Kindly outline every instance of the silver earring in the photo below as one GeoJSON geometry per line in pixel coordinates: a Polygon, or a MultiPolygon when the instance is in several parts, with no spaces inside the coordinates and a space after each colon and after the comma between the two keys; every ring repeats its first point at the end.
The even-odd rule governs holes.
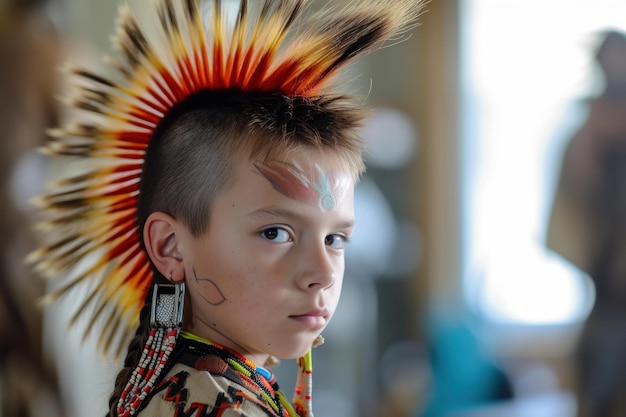
{"type": "Polygon", "coordinates": [[[182,327],[185,286],[184,282],[178,284],[155,284],[153,290],[150,322],[152,328],[165,328],[169,329],[182,327]]]}
{"type": "Polygon", "coordinates": [[[152,328],[148,337],[137,366],[134,370],[118,401],[117,415],[121,417],[127,417],[135,415],[137,411],[154,387],[156,382],[163,371],[175,347],[182,323],[185,286],[183,282],[180,284],[154,284],[153,289],[150,322],[152,328]]]}

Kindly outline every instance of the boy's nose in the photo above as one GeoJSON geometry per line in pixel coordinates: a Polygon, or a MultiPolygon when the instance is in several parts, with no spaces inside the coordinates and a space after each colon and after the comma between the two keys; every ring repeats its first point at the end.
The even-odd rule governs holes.
{"type": "Polygon", "coordinates": [[[300,256],[297,281],[300,287],[306,290],[314,288],[326,288],[331,286],[336,282],[338,271],[338,260],[335,255],[329,253],[327,246],[323,243],[309,246],[302,250],[300,256]]]}

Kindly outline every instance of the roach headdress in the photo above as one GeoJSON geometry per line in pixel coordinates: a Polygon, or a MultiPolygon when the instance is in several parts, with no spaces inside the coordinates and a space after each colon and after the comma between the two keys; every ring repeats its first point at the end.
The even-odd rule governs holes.
{"type": "Polygon", "coordinates": [[[153,280],[153,274],[138,235],[137,205],[140,200],[139,185],[146,150],[157,127],[173,108],[188,98],[207,91],[235,92],[239,95],[278,94],[288,97],[316,100],[335,94],[338,71],[356,58],[379,48],[414,26],[423,5],[423,0],[373,0],[351,1],[340,7],[328,6],[313,10],[306,0],[240,0],[238,13],[230,19],[222,0],[159,0],[155,19],[150,21],[154,27],[141,27],[127,7],[121,7],[116,40],[117,57],[108,61],[110,67],[105,76],[74,66],[67,67],[76,88],[76,95],[66,102],[81,113],[81,121],[52,130],[46,150],[51,155],[76,159],[82,163],[82,169],[64,176],[53,184],[50,192],[36,200],[44,216],[41,226],[45,233],[46,244],[31,255],[30,260],[39,272],[50,277],[69,276],[47,299],[55,299],[82,283],[88,283],[87,295],[71,320],[86,316],[88,320],[87,334],[92,331],[94,322],[104,322],[99,342],[104,349],[127,345],[139,322],[139,315],[153,280]]]}

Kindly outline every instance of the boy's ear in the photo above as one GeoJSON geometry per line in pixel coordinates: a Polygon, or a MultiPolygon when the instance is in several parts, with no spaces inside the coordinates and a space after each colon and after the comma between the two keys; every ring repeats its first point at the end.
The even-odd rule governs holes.
{"type": "Polygon", "coordinates": [[[181,224],[167,214],[160,212],[154,212],[149,215],[144,226],[143,236],[146,249],[151,260],[159,272],[167,279],[173,282],[184,282],[185,272],[183,261],[183,257],[178,250],[181,224]]]}

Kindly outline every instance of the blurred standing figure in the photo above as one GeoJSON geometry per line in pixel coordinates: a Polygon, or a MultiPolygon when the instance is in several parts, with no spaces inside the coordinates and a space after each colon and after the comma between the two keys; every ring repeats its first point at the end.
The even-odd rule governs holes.
{"type": "MultiPolygon", "coordinates": [[[[0,415],[4,417],[25,416],[57,416],[63,414],[55,371],[45,360],[42,345],[42,315],[36,301],[44,292],[43,283],[35,279],[22,260],[35,245],[30,234],[31,224],[28,213],[18,206],[12,189],[15,185],[13,178],[21,158],[43,143],[46,128],[56,124],[57,114],[54,96],[57,89],[56,77],[61,57],[60,41],[53,26],[41,11],[45,0],[0,0],[0,237],[0,415]]],[[[32,184],[18,184],[21,193],[32,184]]]]}
{"type": "Polygon", "coordinates": [[[626,290],[626,38],[623,33],[607,32],[597,52],[596,58],[604,75],[605,83],[603,92],[590,100],[588,118],[571,140],[564,155],[560,181],[554,203],[548,234],[548,247],[558,252],[588,274],[595,284],[596,298],[594,306],[584,326],[575,355],[580,417],[609,417],[626,415],[626,290]]]}

